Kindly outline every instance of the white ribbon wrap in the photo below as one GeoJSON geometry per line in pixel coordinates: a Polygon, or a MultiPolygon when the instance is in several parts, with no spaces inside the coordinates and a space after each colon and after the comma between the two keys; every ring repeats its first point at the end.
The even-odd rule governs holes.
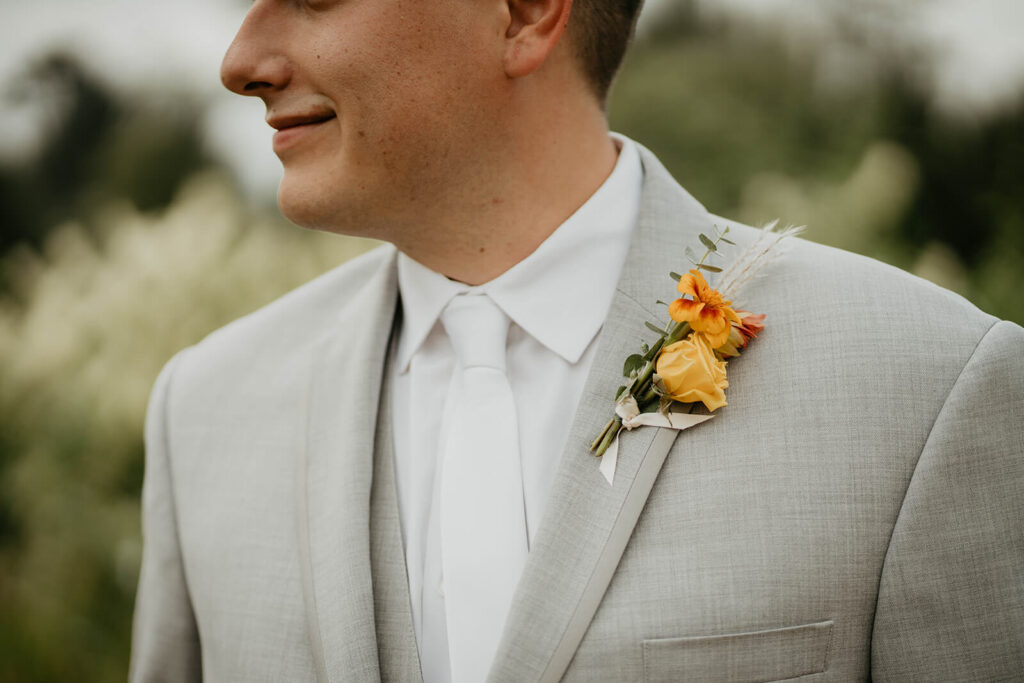
{"type": "MultiPolygon", "coordinates": [[[[628,431],[644,426],[663,427],[681,431],[705,422],[714,416],[708,415],[692,414],[670,410],[666,413],[657,412],[651,413],[641,413],[634,397],[628,395],[617,403],[615,411],[618,416],[622,418],[622,426],[628,431]]],[[[618,452],[618,435],[617,435],[601,458],[600,471],[610,485],[613,484],[618,452]]]]}

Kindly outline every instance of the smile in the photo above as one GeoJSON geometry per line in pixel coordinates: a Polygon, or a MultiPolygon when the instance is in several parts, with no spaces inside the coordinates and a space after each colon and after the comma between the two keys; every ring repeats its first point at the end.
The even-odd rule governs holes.
{"type": "Polygon", "coordinates": [[[280,154],[286,150],[298,144],[324,127],[323,124],[335,119],[337,115],[333,112],[271,117],[267,123],[277,130],[273,137],[273,148],[275,153],[280,154]]]}

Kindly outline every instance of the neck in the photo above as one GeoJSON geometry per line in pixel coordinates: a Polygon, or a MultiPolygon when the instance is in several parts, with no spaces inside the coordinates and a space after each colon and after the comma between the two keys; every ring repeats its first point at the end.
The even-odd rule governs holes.
{"type": "Polygon", "coordinates": [[[392,242],[411,258],[452,279],[476,286],[495,278],[531,254],[600,187],[615,167],[617,152],[602,111],[586,98],[547,98],[554,105],[541,109],[533,102],[523,102],[527,106],[510,108],[512,112],[499,140],[487,156],[487,166],[473,169],[473,177],[462,177],[460,192],[437,205],[447,209],[435,216],[423,216],[419,225],[401,232],[392,242]]]}

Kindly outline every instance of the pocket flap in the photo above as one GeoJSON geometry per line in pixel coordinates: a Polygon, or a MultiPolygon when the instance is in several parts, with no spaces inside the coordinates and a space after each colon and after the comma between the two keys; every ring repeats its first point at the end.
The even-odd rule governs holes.
{"type": "Polygon", "coordinates": [[[764,683],[783,680],[826,671],[833,621],[825,621],[799,626],[735,634],[645,640],[643,644],[644,673],[646,681],[653,682],[691,680],[706,683],[764,683]]]}

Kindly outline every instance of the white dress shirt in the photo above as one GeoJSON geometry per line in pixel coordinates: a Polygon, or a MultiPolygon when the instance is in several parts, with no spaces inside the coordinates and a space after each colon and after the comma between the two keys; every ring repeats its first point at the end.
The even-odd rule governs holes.
{"type": "MultiPolygon", "coordinates": [[[[414,626],[425,683],[450,681],[443,584],[424,586],[426,556],[440,558],[437,459],[446,428],[442,414],[455,368],[455,355],[438,316],[454,295],[465,291],[483,291],[511,318],[507,347],[507,371],[517,411],[528,538],[533,539],[543,515],[551,485],[596,348],[595,340],[610,307],[638,215],[643,172],[634,142],[614,135],[620,150],[615,168],[596,193],[530,255],[493,280],[475,287],[452,281],[400,253],[397,263],[403,321],[393,368],[393,421],[398,501],[409,583],[414,626]]],[[[507,614],[493,615],[504,623],[507,614]]]]}

